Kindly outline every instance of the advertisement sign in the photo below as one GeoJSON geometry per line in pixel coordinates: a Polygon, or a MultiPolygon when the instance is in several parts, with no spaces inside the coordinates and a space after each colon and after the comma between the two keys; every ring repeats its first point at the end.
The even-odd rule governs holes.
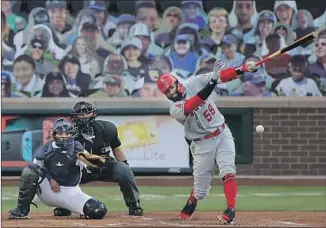
{"type": "Polygon", "coordinates": [[[189,149],[184,137],[183,126],[169,116],[101,116],[97,119],[112,121],[118,128],[119,136],[122,143],[122,148],[130,162],[131,167],[148,168],[189,168],[189,149]]]}
{"type": "MultiPolygon", "coordinates": [[[[179,123],[169,116],[155,116],[149,115],[147,116],[100,116],[96,119],[110,121],[117,126],[119,135],[122,145],[121,147],[126,155],[129,163],[132,168],[144,170],[149,169],[154,173],[156,168],[168,172],[180,172],[180,169],[189,169],[190,164],[189,149],[184,137],[183,127],[179,123]]],[[[2,160],[1,165],[3,170],[20,170],[33,160],[33,153],[49,139],[49,132],[52,127],[55,120],[59,118],[64,117],[70,120],[68,116],[44,116],[25,115],[21,116],[1,116],[2,126],[1,149],[2,160]]]]}

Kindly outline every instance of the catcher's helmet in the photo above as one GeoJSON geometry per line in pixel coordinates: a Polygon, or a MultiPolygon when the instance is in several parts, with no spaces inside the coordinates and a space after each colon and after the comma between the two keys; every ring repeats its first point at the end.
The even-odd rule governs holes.
{"type": "Polygon", "coordinates": [[[173,98],[168,97],[168,99],[175,101],[181,100],[184,94],[184,86],[179,82],[177,78],[172,75],[168,73],[166,73],[162,75],[157,79],[157,85],[160,91],[165,94],[168,89],[174,84],[178,85],[177,86],[177,96],[173,98]]]}
{"type": "Polygon", "coordinates": [[[53,138],[56,144],[59,148],[65,149],[67,148],[69,144],[71,144],[75,135],[76,131],[74,127],[72,125],[68,120],[64,118],[59,118],[61,119],[57,119],[54,123],[53,129],[53,138]],[[66,135],[65,135],[62,133],[70,133],[66,135]]]}

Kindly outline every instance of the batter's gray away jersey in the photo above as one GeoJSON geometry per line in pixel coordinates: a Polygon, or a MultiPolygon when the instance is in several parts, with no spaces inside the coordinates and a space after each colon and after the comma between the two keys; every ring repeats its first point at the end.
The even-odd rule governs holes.
{"type": "Polygon", "coordinates": [[[203,74],[189,78],[183,82],[184,88],[185,88],[186,96],[184,100],[176,102],[171,102],[170,115],[176,119],[179,122],[184,125],[185,138],[191,140],[203,137],[208,134],[217,130],[225,121],[224,116],[220,113],[215,104],[214,100],[212,99],[212,95],[207,98],[203,104],[196,109],[191,113],[187,115],[184,114],[184,105],[185,101],[194,96],[202,89],[207,85],[213,75],[213,71],[212,73],[203,74]]]}

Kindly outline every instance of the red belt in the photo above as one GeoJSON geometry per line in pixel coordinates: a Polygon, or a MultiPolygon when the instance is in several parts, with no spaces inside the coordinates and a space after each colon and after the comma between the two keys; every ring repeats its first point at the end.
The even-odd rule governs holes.
{"type": "Polygon", "coordinates": [[[209,139],[217,136],[223,131],[224,128],[225,130],[226,125],[223,123],[217,130],[209,134],[208,134],[201,138],[194,139],[193,141],[200,141],[205,139],[209,139]]]}

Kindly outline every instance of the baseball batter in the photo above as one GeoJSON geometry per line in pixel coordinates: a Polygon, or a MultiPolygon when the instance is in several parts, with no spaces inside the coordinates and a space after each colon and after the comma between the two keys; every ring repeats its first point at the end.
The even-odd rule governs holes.
{"type": "Polygon", "coordinates": [[[102,219],[107,212],[106,206],[96,199],[82,192],[79,184],[82,174],[81,170],[85,167],[85,163],[77,158],[77,153],[85,150],[83,146],[77,141],[73,139],[74,128],[66,119],[62,118],[55,121],[53,131],[53,136],[54,140],[51,140],[35,153],[35,157],[32,164],[27,166],[22,172],[20,178],[19,193],[17,207],[9,212],[9,219],[27,219],[30,211],[30,204],[34,204],[32,201],[36,194],[45,205],[52,207],[58,207],[82,215],[90,219],[102,219]]]}
{"type": "Polygon", "coordinates": [[[224,83],[235,79],[244,72],[253,72],[257,70],[254,62],[249,62],[239,67],[222,70],[225,65],[222,61],[218,60],[215,63],[213,72],[206,74],[195,76],[188,79],[182,84],[172,75],[167,73],[160,76],[157,81],[157,85],[161,92],[165,94],[168,99],[171,100],[170,115],[183,125],[186,139],[191,141],[190,147],[193,158],[193,165],[194,187],[191,192],[186,204],[182,210],[179,217],[185,220],[191,219],[197,205],[198,201],[204,199],[208,194],[210,189],[214,166],[217,164],[224,184],[224,192],[227,204],[227,208],[222,215],[218,217],[219,221],[225,224],[233,224],[235,218],[236,196],[237,192],[235,158],[235,146],[233,137],[231,132],[225,123],[225,119],[216,106],[214,101],[210,96],[215,86],[219,83],[224,83]]]}

